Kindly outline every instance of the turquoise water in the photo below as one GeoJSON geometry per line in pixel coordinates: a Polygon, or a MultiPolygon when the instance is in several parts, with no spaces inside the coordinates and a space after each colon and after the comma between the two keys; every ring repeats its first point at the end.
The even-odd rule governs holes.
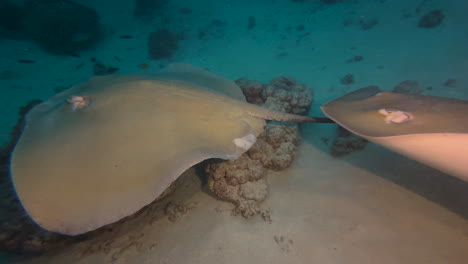
{"type": "MultiPolygon", "coordinates": [[[[19,110],[33,100],[44,100],[94,76],[125,74],[153,74],[171,63],[185,62],[233,80],[243,77],[265,84],[280,76],[289,76],[313,92],[313,102],[309,116],[324,116],[319,107],[330,100],[363,87],[375,85],[386,91],[394,90],[432,96],[440,96],[468,100],[468,48],[468,2],[459,0],[420,0],[416,1],[398,0],[314,0],[292,1],[282,0],[236,1],[130,0],[76,1],[43,0],[3,0],[0,4],[0,96],[0,144],[5,146],[11,143],[11,134],[19,118],[19,110]]],[[[387,165],[401,160],[384,151],[381,156],[369,154],[368,159],[373,161],[363,165],[350,158],[349,163],[362,167],[399,186],[432,201],[466,221],[468,185],[448,175],[424,170],[427,174],[404,178],[415,165],[404,160],[402,167],[387,165]],[[390,157],[388,163],[375,167],[381,157],[390,157]]],[[[324,140],[334,140],[336,127],[318,128],[307,126],[304,130],[316,132],[324,140]]],[[[324,145],[310,134],[303,141],[326,152],[331,145],[324,145]]],[[[1,181],[12,194],[7,169],[2,169],[1,181]]],[[[8,155],[12,148],[11,144],[2,153],[2,168],[8,165],[8,155]]],[[[3,238],[1,248],[24,250],[19,243],[12,246],[3,238]]],[[[10,228],[11,219],[6,216],[1,221],[10,228]]],[[[13,195],[5,195],[4,201],[14,200],[13,195]]],[[[12,260],[1,260],[8,255],[0,255],[0,263],[12,260]]],[[[13,240],[19,237],[6,233],[13,240]]]]}

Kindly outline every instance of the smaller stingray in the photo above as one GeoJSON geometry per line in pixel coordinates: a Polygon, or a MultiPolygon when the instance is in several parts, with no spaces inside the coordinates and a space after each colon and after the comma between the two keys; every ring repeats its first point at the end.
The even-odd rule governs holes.
{"type": "Polygon", "coordinates": [[[379,88],[370,87],[357,90],[325,104],[322,109],[325,115],[353,133],[377,144],[381,145],[406,156],[464,180],[468,182],[468,101],[441,97],[405,94],[389,92],[382,92],[379,88]]]}
{"type": "Polygon", "coordinates": [[[137,211],[154,200],[178,177],[191,166],[209,158],[236,159],[254,144],[258,135],[263,131],[265,120],[308,122],[328,122],[329,119],[312,118],[275,112],[247,103],[239,87],[233,82],[198,68],[183,64],[175,64],[153,76],[122,75],[118,76],[95,77],[85,83],[71,88],[34,107],[26,116],[26,124],[12,155],[10,166],[12,180],[22,205],[36,223],[47,230],[64,234],[75,235],[87,232],[116,221],[137,211]]]}

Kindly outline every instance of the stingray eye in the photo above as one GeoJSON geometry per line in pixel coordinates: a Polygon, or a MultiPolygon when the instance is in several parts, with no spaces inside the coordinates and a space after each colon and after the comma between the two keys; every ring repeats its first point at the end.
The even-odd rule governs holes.
{"type": "Polygon", "coordinates": [[[398,110],[394,110],[384,109],[385,108],[381,109],[378,112],[383,115],[386,116],[385,121],[387,124],[394,123],[403,123],[409,121],[413,119],[413,117],[410,113],[398,110]]]}
{"type": "Polygon", "coordinates": [[[72,110],[82,109],[89,105],[90,102],[89,97],[78,95],[75,95],[68,97],[67,101],[71,106],[72,110]]]}

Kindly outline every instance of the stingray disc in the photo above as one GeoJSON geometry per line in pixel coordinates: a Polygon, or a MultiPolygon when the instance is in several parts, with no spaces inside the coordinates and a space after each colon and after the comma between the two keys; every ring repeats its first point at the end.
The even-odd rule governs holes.
{"type": "Polygon", "coordinates": [[[329,102],[321,107],[324,114],[348,130],[368,140],[386,147],[444,172],[468,181],[468,102],[460,100],[442,97],[418,95],[412,95],[382,91],[375,87],[360,89],[329,102]]]}
{"type": "Polygon", "coordinates": [[[155,199],[185,170],[205,159],[211,158],[234,159],[238,157],[252,146],[263,129],[266,121],[251,114],[252,110],[245,101],[240,88],[230,81],[203,70],[186,65],[176,65],[155,76],[118,76],[96,77],[87,82],[60,93],[32,109],[26,116],[26,125],[13,153],[10,165],[12,180],[21,203],[35,222],[47,230],[72,235],[84,233],[118,220],[135,212],[155,199]]]}

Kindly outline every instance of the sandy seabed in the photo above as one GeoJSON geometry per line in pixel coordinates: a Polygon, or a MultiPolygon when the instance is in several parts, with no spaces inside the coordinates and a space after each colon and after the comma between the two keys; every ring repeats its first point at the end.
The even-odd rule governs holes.
{"type": "Polygon", "coordinates": [[[462,264],[468,259],[468,221],[456,211],[467,208],[444,205],[447,199],[461,199],[464,193],[457,193],[457,182],[439,172],[374,145],[369,145],[365,151],[354,153],[344,159],[335,159],[328,154],[317,137],[325,130],[312,125],[304,128],[303,133],[309,135],[300,147],[297,159],[292,167],[282,172],[271,173],[268,177],[270,185],[270,195],[262,206],[272,209],[271,224],[257,218],[245,219],[231,215],[232,205],[215,199],[203,189],[199,178],[192,169],[185,173],[175,193],[166,199],[191,206],[187,213],[173,223],[165,217],[142,216],[110,234],[67,247],[53,254],[26,260],[19,262],[24,264],[55,263],[241,263],[378,263],[386,264],[443,263],[462,264]],[[431,183],[438,181],[441,187],[452,188],[452,193],[435,188],[431,183]],[[421,179],[416,175],[424,175],[421,179]]]}

